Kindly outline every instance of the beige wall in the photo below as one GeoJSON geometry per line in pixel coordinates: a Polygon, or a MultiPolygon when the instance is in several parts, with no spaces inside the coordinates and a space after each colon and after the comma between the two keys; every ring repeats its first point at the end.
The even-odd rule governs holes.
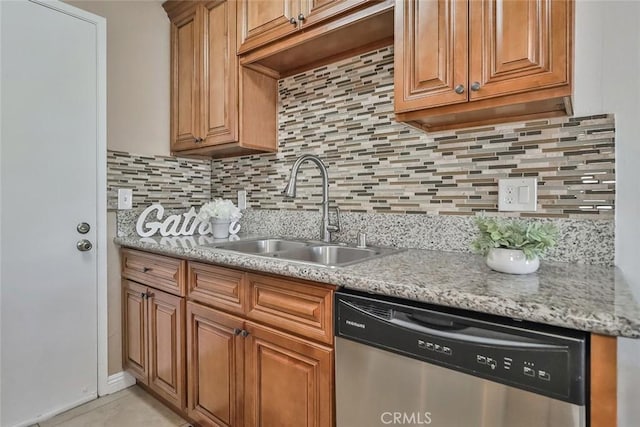
{"type": "Polygon", "coordinates": [[[107,129],[108,149],[129,152],[135,154],[169,155],[169,139],[170,23],[159,1],[127,1],[111,0],[109,1],[67,1],[67,3],[107,18],[107,129]]]}
{"type": "MultiPolygon", "coordinates": [[[[107,149],[147,155],[169,155],[169,90],[170,68],[170,23],[159,1],[128,1],[113,0],[109,1],[66,1],[70,4],[107,18],[107,149]]],[[[122,371],[121,338],[121,300],[119,250],[112,242],[116,232],[116,216],[114,211],[107,214],[108,228],[108,330],[109,340],[108,349],[109,375],[122,371]]]]}

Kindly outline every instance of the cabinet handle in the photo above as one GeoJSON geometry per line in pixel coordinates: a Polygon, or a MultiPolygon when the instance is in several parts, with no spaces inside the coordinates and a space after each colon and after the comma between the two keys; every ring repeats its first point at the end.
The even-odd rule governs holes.
{"type": "Polygon", "coordinates": [[[242,331],[242,330],[238,328],[234,328],[233,332],[235,336],[236,334],[236,336],[239,335],[242,331]]]}
{"type": "Polygon", "coordinates": [[[454,88],[454,90],[457,94],[461,94],[464,93],[465,90],[464,85],[460,84],[454,88]]]}
{"type": "Polygon", "coordinates": [[[147,292],[146,295],[147,300],[149,298],[153,298],[154,296],[154,294],[150,292],[147,292]]]}
{"type": "Polygon", "coordinates": [[[306,19],[304,15],[305,14],[300,13],[298,16],[298,20],[302,22],[303,21],[306,19]]]}
{"type": "Polygon", "coordinates": [[[473,91],[477,91],[481,88],[481,84],[480,83],[476,81],[471,84],[470,89],[473,91]]]}
{"type": "Polygon", "coordinates": [[[289,21],[290,23],[295,25],[296,23],[297,25],[297,20],[293,17],[291,17],[289,21]]]}
{"type": "Polygon", "coordinates": [[[152,268],[147,267],[143,267],[143,273],[145,273],[152,270],[152,268]]]}
{"type": "Polygon", "coordinates": [[[146,297],[146,293],[141,293],[140,297],[143,299],[147,298],[146,297]]]}
{"type": "Polygon", "coordinates": [[[245,330],[242,330],[241,332],[241,336],[243,337],[247,337],[249,334],[249,332],[245,330]]]}

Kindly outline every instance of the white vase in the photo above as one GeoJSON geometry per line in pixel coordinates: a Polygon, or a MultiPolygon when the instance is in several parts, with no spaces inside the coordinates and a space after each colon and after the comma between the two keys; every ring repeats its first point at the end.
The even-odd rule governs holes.
{"type": "Polygon", "coordinates": [[[225,239],[229,237],[229,232],[230,220],[212,219],[211,221],[213,237],[216,239],[225,239]]]}
{"type": "Polygon", "coordinates": [[[527,259],[523,251],[510,249],[498,248],[492,248],[487,255],[486,260],[486,264],[493,270],[505,273],[514,274],[527,274],[532,273],[538,270],[540,263],[538,256],[530,260],[527,259]]]}

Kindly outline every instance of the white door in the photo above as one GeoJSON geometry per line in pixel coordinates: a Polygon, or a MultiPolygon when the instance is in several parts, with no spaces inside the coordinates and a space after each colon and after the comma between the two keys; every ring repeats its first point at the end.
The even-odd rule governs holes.
{"type": "Polygon", "coordinates": [[[96,24],[75,13],[73,8],[54,2],[42,4],[30,1],[2,1],[0,5],[0,98],[0,193],[1,389],[0,425],[5,427],[29,424],[95,398],[97,394],[97,296],[98,261],[103,251],[96,243],[99,227],[100,194],[99,161],[104,161],[103,147],[99,149],[103,131],[100,79],[99,37],[96,24]],[[90,250],[80,251],[76,245],[82,238],[94,244],[90,250]],[[82,235],[76,227],[83,222],[90,226],[90,231],[82,235]]]}

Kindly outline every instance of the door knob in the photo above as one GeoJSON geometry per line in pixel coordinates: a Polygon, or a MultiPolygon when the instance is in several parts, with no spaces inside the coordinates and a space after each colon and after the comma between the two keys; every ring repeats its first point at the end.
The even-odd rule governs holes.
{"type": "Polygon", "coordinates": [[[465,90],[464,85],[460,84],[454,88],[454,90],[457,94],[461,94],[464,93],[465,90]]]}
{"type": "Polygon", "coordinates": [[[81,234],[87,234],[90,230],[90,226],[88,223],[84,222],[83,222],[77,225],[77,231],[81,234]]]}
{"type": "Polygon", "coordinates": [[[92,248],[92,244],[89,240],[85,239],[84,239],[77,241],[77,249],[80,251],[90,251],[92,248]]]}

